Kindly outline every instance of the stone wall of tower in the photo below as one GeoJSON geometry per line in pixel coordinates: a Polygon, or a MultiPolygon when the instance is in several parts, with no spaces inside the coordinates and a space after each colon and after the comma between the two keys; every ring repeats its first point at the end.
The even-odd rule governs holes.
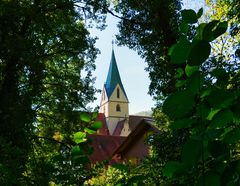
{"type": "Polygon", "coordinates": [[[110,63],[109,69],[106,82],[105,83],[103,88],[101,100],[100,105],[100,112],[105,114],[109,131],[111,135],[113,133],[116,127],[118,122],[128,117],[129,115],[129,111],[128,104],[129,104],[127,96],[121,81],[120,75],[118,70],[116,61],[114,53],[114,51],[112,51],[112,57],[110,63]]]}
{"type": "Polygon", "coordinates": [[[118,122],[124,119],[129,116],[128,100],[127,99],[123,91],[119,85],[117,85],[109,99],[106,95],[106,93],[105,89],[103,89],[101,101],[100,112],[105,114],[105,116],[107,120],[108,128],[111,135],[114,131],[118,122]]]}

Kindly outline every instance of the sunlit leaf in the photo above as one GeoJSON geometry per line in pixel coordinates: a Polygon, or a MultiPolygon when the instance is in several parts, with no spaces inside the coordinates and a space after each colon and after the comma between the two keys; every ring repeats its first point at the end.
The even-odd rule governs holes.
{"type": "Polygon", "coordinates": [[[91,129],[96,130],[100,129],[101,127],[102,129],[102,122],[100,121],[96,121],[91,125],[91,129]]]}
{"type": "Polygon", "coordinates": [[[73,138],[74,142],[78,144],[79,143],[85,142],[87,140],[86,137],[86,133],[82,132],[78,132],[74,134],[73,138]]]}
{"type": "Polygon", "coordinates": [[[96,119],[98,115],[98,112],[93,112],[92,115],[92,119],[96,119]]]}
{"type": "Polygon", "coordinates": [[[84,128],[84,132],[89,133],[87,134],[92,134],[96,133],[96,130],[92,130],[88,128],[84,128]]]}
{"type": "Polygon", "coordinates": [[[91,117],[90,114],[86,113],[87,112],[84,112],[80,113],[80,119],[85,122],[90,122],[91,121],[91,117]]]}
{"type": "Polygon", "coordinates": [[[212,120],[212,118],[221,110],[219,109],[211,109],[208,116],[207,117],[208,120],[212,120]]]}

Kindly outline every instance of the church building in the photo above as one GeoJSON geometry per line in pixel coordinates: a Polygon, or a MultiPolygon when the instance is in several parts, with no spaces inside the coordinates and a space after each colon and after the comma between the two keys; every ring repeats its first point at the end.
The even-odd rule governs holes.
{"type": "Polygon", "coordinates": [[[126,92],[122,83],[116,60],[114,50],[112,50],[111,58],[108,72],[107,76],[106,81],[103,87],[98,118],[98,120],[102,122],[103,126],[98,132],[97,134],[90,135],[89,138],[91,138],[94,151],[90,158],[91,162],[94,163],[100,162],[104,160],[108,160],[110,164],[112,163],[133,160],[137,163],[147,155],[149,148],[145,142],[147,134],[154,132],[154,133],[159,132],[157,128],[153,126],[153,118],[144,116],[129,115],[129,101],[126,92]]]}

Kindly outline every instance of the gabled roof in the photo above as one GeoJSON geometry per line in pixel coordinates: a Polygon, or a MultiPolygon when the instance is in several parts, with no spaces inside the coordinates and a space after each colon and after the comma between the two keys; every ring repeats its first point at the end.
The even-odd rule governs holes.
{"type": "Polygon", "coordinates": [[[122,83],[121,80],[117,65],[115,57],[114,50],[112,50],[112,55],[109,68],[107,77],[106,81],[104,85],[104,86],[108,97],[109,99],[117,85],[118,83],[119,85],[123,91],[126,98],[128,100],[127,96],[122,83]]]}
{"type": "MultiPolygon", "coordinates": [[[[117,149],[113,152],[112,156],[114,159],[114,156],[118,154],[123,155],[125,154],[132,149],[132,148],[137,142],[140,138],[140,136],[142,136],[147,133],[151,131],[155,133],[159,133],[160,132],[153,124],[152,126],[152,121],[150,121],[147,119],[143,119],[135,128],[126,138],[117,149]]],[[[141,148],[135,150],[141,155],[142,154],[145,154],[141,153],[146,150],[147,147],[148,146],[143,143],[141,147],[141,148]],[[144,148],[142,147],[145,147],[145,150],[144,148]]]]}
{"type": "Polygon", "coordinates": [[[126,138],[126,137],[117,136],[101,135],[92,134],[88,136],[88,139],[91,139],[92,142],[91,145],[94,149],[93,155],[92,153],[89,158],[92,163],[102,162],[104,160],[111,160],[112,155],[115,150],[121,145],[126,138]]]}

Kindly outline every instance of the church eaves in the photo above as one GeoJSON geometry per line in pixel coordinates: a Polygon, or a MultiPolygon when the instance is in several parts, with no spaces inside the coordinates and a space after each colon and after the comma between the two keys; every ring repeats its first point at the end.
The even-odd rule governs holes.
{"type": "Polygon", "coordinates": [[[118,83],[119,85],[123,91],[126,98],[128,100],[127,96],[122,83],[121,80],[117,65],[115,57],[114,50],[112,50],[112,55],[109,68],[108,72],[107,79],[104,85],[105,87],[105,89],[108,97],[109,99],[112,94],[118,83]]]}

